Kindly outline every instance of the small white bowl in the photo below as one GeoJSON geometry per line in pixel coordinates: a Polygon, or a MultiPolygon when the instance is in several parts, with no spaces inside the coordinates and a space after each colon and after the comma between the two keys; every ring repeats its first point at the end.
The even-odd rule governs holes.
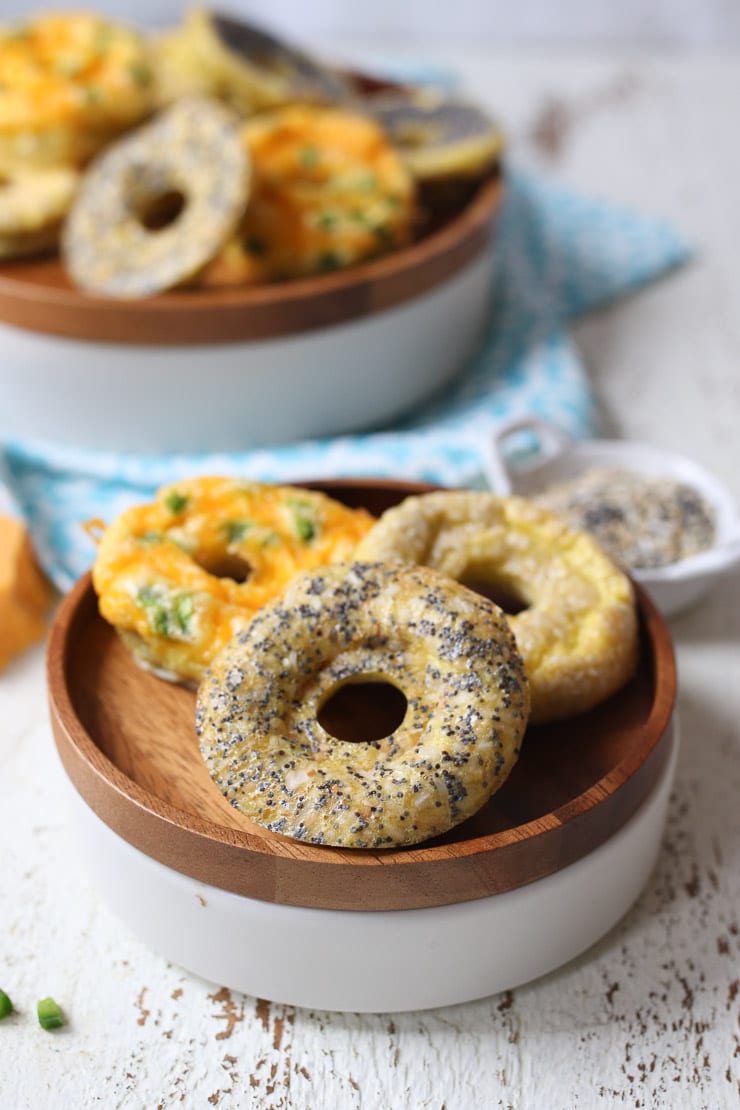
{"type": "Polygon", "coordinates": [[[487,445],[485,471],[491,488],[497,493],[536,496],[550,486],[596,468],[616,467],[649,476],[662,476],[682,481],[694,488],[714,510],[716,521],[715,542],[711,548],[664,567],[630,570],[631,576],[644,587],[664,615],[672,615],[695,603],[706,594],[717,578],[740,565],[740,516],[729,491],[707,471],[689,458],[646,444],[617,440],[573,441],[558,428],[535,417],[513,420],[501,425],[487,445]],[[510,448],[517,439],[527,453],[517,464],[510,448]]]}

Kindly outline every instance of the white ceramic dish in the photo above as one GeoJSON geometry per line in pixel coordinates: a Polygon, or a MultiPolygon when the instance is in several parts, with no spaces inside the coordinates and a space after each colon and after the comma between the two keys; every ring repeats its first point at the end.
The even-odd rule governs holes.
{"type": "Polygon", "coordinates": [[[407,410],[450,380],[475,350],[485,325],[490,293],[490,260],[487,252],[439,286],[394,308],[347,323],[290,336],[228,343],[181,346],[132,346],[51,336],[0,324],[0,395],[0,438],[31,436],[94,449],[139,452],[231,451],[351,431],[380,424],[407,410]]]}
{"type": "Polygon", "coordinates": [[[597,440],[573,441],[558,428],[536,418],[522,418],[502,424],[487,445],[486,472],[490,486],[498,493],[534,496],[555,483],[567,480],[594,468],[616,467],[652,476],[665,476],[686,482],[701,494],[712,507],[716,515],[716,539],[712,548],[665,567],[632,570],[632,577],[644,587],[665,616],[677,613],[701,599],[719,577],[740,565],[740,515],[728,490],[711,474],[689,458],[650,445],[619,440],[597,440]],[[505,444],[515,442],[517,437],[523,438],[528,453],[519,465],[514,465],[505,444]]]}
{"type": "Polygon", "coordinates": [[[260,287],[178,290],[137,302],[94,297],[74,288],[56,259],[0,265],[0,439],[31,437],[85,448],[148,453],[234,451],[375,427],[407,411],[449,381],[469,359],[480,341],[489,311],[492,270],[491,236],[503,189],[500,177],[489,179],[437,229],[390,255],[344,271],[260,287]]]}
{"type": "Polygon", "coordinates": [[[423,1009],[461,1003],[521,985],[566,963],[597,941],[625,914],[645,886],[658,854],[677,757],[678,731],[675,716],[669,725],[670,755],[653,789],[632,817],[610,838],[576,862],[551,875],[505,893],[466,902],[420,909],[372,912],[307,908],[257,900],[201,882],[163,865],[131,845],[97,817],[76,791],[69,789],[73,832],[77,852],[94,885],[115,913],[151,947],[170,960],[214,983],[278,1002],[317,1009],[362,1012],[388,1012],[423,1009]]]}

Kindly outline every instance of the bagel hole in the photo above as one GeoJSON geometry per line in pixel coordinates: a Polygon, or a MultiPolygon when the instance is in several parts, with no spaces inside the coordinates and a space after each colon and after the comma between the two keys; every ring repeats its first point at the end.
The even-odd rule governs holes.
{"type": "Polygon", "coordinates": [[[219,578],[228,578],[239,584],[246,582],[251,573],[251,568],[248,562],[238,555],[224,551],[195,556],[195,560],[207,573],[219,578]]]}
{"type": "Polygon", "coordinates": [[[180,190],[170,189],[157,194],[153,194],[140,198],[135,210],[136,217],[145,229],[155,232],[164,229],[175,223],[186,206],[186,197],[180,190]]]}
{"type": "Polygon", "coordinates": [[[398,688],[384,681],[358,681],[343,685],[335,690],[324,703],[318,714],[318,721],[324,730],[335,739],[343,742],[364,743],[380,740],[394,732],[403,722],[407,709],[407,698],[398,688]]]}
{"type": "Polygon", "coordinates": [[[522,598],[512,586],[507,583],[488,577],[481,573],[470,573],[459,579],[462,585],[476,593],[492,601],[502,609],[507,615],[512,616],[529,608],[529,602],[522,598]]]}

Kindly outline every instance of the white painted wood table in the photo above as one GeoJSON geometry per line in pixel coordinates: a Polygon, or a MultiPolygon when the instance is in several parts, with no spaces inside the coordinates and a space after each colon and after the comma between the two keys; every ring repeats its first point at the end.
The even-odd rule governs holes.
{"type": "MultiPolygon", "coordinates": [[[[0,677],[0,985],[13,997],[18,1013],[0,1025],[0,1105],[16,1110],[140,1107],[386,1108],[564,1110],[627,1106],[717,1110],[737,1106],[740,1093],[740,619],[738,577],[725,579],[706,604],[672,621],[679,661],[683,744],[662,853],[647,889],[627,917],[588,953],[544,979],[494,998],[442,1010],[389,1016],[309,1012],[233,994],[192,977],[148,950],[113,917],[79,871],[65,837],[64,788],[47,721],[42,650],[28,653],[0,677]],[[70,1021],[59,1033],[45,1033],[35,1022],[35,1002],[50,993],[62,1004],[70,1021]]],[[[473,93],[494,107],[508,125],[514,155],[523,163],[554,172],[565,182],[670,218],[698,245],[697,258],[685,271],[579,324],[576,334],[599,395],[607,431],[689,453],[725,480],[740,501],[740,147],[737,142],[740,57],[609,53],[439,53],[439,61],[458,65],[473,93]]]]}

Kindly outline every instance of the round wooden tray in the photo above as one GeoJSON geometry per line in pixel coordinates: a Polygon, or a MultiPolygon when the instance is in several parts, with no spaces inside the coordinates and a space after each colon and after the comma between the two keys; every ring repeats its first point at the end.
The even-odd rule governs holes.
{"type": "MultiPolygon", "coordinates": [[[[474,817],[442,837],[412,849],[358,852],[305,845],[258,828],[228,805],[212,782],[200,757],[194,725],[194,693],[141,671],[108,624],[100,618],[89,575],[63,601],[51,631],[48,653],[48,682],[52,723],[58,750],[69,778],[88,806],[114,831],[149,856],[186,875],[239,894],[286,905],[357,910],[407,909],[451,904],[498,894],[551,874],[583,857],[617,833],[649,795],[669,758],[668,727],[675,699],[676,675],[672,643],[665,623],[644,593],[638,590],[642,638],[639,671],[623,690],[591,712],[571,720],[528,730],[520,759],[503,788],[474,817]]],[[[363,505],[377,515],[409,494],[431,488],[416,484],[369,480],[309,483],[350,505],[363,505]]],[[[342,727],[350,731],[363,707],[349,704],[342,727]]]]}
{"type": "Polygon", "coordinates": [[[280,337],[353,321],[402,304],[444,283],[479,255],[492,234],[492,222],[504,192],[498,171],[450,211],[439,210],[430,214],[431,230],[413,244],[384,257],[341,272],[277,284],[241,288],[183,289],[140,300],[121,300],[92,296],[74,287],[57,258],[13,262],[0,265],[0,320],[22,329],[85,340],[143,345],[198,345],[280,337]]]}

